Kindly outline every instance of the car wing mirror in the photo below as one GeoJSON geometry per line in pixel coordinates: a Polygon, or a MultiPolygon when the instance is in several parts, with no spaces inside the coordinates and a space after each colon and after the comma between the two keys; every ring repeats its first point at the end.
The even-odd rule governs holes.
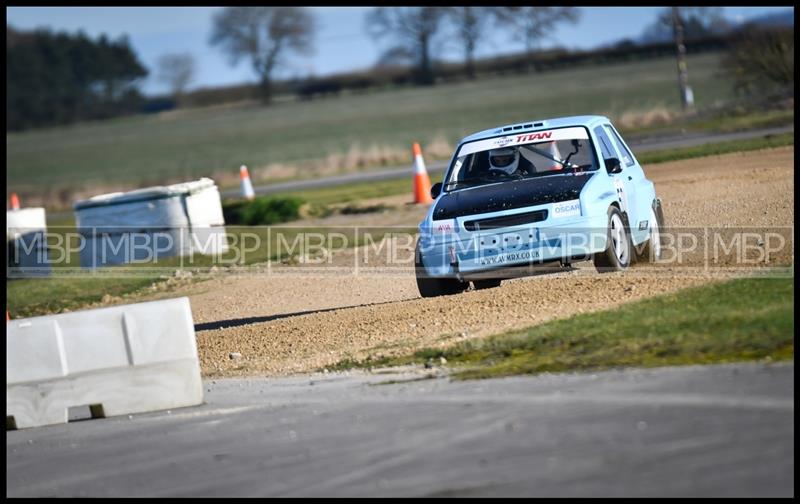
{"type": "Polygon", "coordinates": [[[440,181],[439,183],[434,184],[431,188],[430,194],[433,199],[436,199],[441,192],[442,190],[443,185],[440,181]]]}
{"type": "Polygon", "coordinates": [[[604,159],[605,163],[606,169],[609,174],[617,174],[622,172],[622,167],[619,159],[615,157],[604,159]]]}

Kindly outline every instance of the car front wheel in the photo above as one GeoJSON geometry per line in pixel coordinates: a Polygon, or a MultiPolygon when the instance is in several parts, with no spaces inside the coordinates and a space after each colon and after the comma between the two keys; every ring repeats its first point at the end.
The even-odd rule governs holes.
{"type": "Polygon", "coordinates": [[[607,246],[605,250],[594,255],[594,263],[597,271],[604,272],[621,271],[627,269],[630,264],[633,248],[629,233],[620,210],[613,206],[608,209],[607,246]]]}
{"type": "Polygon", "coordinates": [[[421,259],[420,245],[417,242],[415,253],[415,264],[416,280],[419,292],[422,297],[433,297],[456,294],[465,291],[469,286],[469,282],[461,282],[456,279],[444,278],[434,278],[428,276],[421,259]]]}

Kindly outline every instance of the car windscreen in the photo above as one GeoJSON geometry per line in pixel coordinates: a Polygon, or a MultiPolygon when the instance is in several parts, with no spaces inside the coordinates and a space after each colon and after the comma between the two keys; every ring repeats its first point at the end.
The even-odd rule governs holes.
{"type": "Polygon", "coordinates": [[[505,181],[567,173],[598,170],[599,165],[587,129],[583,127],[570,127],[536,132],[518,134],[469,142],[461,145],[444,184],[445,191],[449,191],[505,181]]]}

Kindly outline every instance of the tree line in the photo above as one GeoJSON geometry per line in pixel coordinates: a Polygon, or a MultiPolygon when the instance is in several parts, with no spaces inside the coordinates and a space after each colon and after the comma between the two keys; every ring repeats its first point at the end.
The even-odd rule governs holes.
{"type": "Polygon", "coordinates": [[[137,86],[139,80],[147,76],[148,70],[140,63],[125,36],[113,41],[103,35],[94,41],[81,32],[76,35],[39,30],[32,32],[20,32],[7,25],[7,130],[18,130],[33,127],[66,124],[82,120],[101,119],[137,112],[143,100],[137,86]]]}

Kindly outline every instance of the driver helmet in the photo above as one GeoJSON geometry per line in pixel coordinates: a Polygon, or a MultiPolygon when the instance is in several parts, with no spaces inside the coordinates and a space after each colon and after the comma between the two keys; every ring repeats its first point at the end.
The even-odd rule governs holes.
{"type": "Polygon", "coordinates": [[[503,147],[505,148],[493,149],[489,153],[490,170],[500,170],[508,174],[512,174],[517,170],[519,163],[519,152],[517,148],[511,147],[503,147]]]}

